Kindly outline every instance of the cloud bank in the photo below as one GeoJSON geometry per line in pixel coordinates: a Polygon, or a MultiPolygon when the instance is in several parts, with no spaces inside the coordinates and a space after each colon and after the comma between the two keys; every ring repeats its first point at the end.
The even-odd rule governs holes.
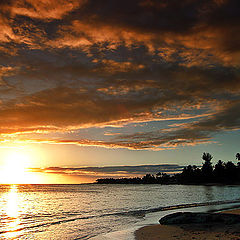
{"type": "Polygon", "coordinates": [[[45,173],[52,174],[58,174],[66,176],[70,176],[88,178],[94,178],[115,177],[119,178],[124,177],[141,177],[147,173],[151,174],[155,174],[159,172],[171,174],[180,172],[183,168],[183,166],[176,165],[172,164],[167,164],[163,165],[150,165],[128,166],[116,166],[106,167],[108,166],[102,167],[57,167],[39,168],[35,168],[29,169],[30,171],[35,172],[45,173]]]}
{"type": "Polygon", "coordinates": [[[121,1],[83,0],[60,1],[52,0],[47,1],[18,0],[0,2],[0,26],[2,30],[0,34],[0,133],[3,138],[11,138],[17,134],[20,140],[61,144],[75,144],[83,146],[94,146],[135,149],[171,149],[181,146],[213,142],[215,135],[224,131],[238,131],[240,127],[240,73],[239,64],[240,60],[239,0],[214,0],[198,1],[194,0],[172,1],[143,0],[121,1]],[[164,128],[150,129],[146,126],[140,130],[127,133],[123,131],[116,135],[105,137],[101,135],[90,138],[79,136],[60,138],[53,138],[44,133],[75,131],[86,128],[123,127],[127,125],[166,121],[170,119],[179,120],[179,125],[164,128]],[[34,136],[37,131],[39,136],[34,136]]]}

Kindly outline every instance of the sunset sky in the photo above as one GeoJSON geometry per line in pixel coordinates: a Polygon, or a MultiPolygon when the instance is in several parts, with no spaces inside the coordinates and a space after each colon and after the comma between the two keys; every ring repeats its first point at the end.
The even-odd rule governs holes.
{"type": "Polygon", "coordinates": [[[240,151],[240,28],[240,0],[234,0],[97,0],[6,0],[0,2],[0,169],[0,183],[72,183],[91,182],[100,177],[140,176],[147,172],[157,172],[156,168],[168,172],[173,172],[188,164],[200,165],[202,152],[209,152],[214,156],[214,160],[235,161],[235,154],[240,151]]]}

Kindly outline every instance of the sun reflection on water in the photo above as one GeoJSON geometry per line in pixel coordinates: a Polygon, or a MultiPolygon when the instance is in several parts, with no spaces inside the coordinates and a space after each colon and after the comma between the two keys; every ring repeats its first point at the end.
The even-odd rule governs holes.
{"type": "Polygon", "coordinates": [[[16,185],[11,185],[10,191],[8,193],[7,201],[7,205],[6,212],[9,217],[13,218],[17,218],[19,216],[17,200],[18,200],[18,189],[16,185]]]}
{"type": "Polygon", "coordinates": [[[6,201],[7,199],[6,208],[6,213],[9,219],[8,220],[6,226],[6,232],[4,237],[7,239],[11,239],[15,238],[18,234],[16,231],[20,223],[19,215],[18,198],[18,189],[17,185],[11,185],[9,192],[8,191],[7,196],[6,201]]]}

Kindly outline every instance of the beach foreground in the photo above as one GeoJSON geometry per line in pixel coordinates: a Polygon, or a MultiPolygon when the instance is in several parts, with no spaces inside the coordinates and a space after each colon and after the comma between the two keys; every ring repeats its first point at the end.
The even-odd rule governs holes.
{"type": "MultiPolygon", "coordinates": [[[[235,240],[240,239],[240,223],[225,225],[227,224],[215,223],[209,223],[193,224],[189,224],[173,225],[159,225],[161,224],[156,225],[148,226],[141,228],[135,232],[136,240],[172,240],[176,239],[183,240],[188,240],[192,239],[199,240],[209,239],[214,240],[229,240],[227,239],[235,240]]],[[[237,210],[225,211],[224,213],[236,214],[240,215],[240,209],[235,209],[237,210]]]]}

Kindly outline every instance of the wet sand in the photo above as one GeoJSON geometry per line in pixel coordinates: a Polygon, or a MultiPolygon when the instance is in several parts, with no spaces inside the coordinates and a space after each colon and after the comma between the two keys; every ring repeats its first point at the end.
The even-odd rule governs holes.
{"type": "MultiPolygon", "coordinates": [[[[210,224],[206,224],[194,224],[170,225],[161,225],[159,224],[150,226],[146,226],[136,231],[135,234],[137,240],[192,240],[190,239],[201,240],[240,240],[240,223],[229,225],[218,224],[216,223],[210,224]]],[[[226,213],[236,214],[240,215],[240,209],[236,209],[223,212],[226,213]]]]}

